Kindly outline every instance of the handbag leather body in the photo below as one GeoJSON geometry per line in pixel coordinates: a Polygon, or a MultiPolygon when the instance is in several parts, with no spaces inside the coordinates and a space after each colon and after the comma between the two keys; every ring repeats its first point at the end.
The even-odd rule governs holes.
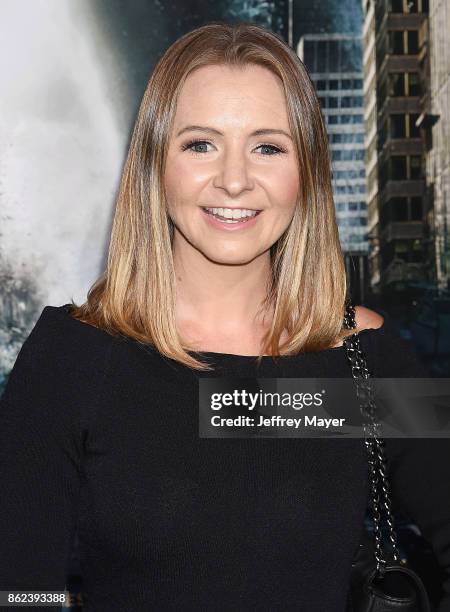
{"type": "Polygon", "coordinates": [[[377,577],[373,541],[371,535],[364,529],[363,537],[352,563],[350,583],[346,612],[388,612],[392,611],[405,612],[433,612],[425,587],[421,579],[412,569],[398,563],[389,563],[385,566],[383,578],[377,577]]]}

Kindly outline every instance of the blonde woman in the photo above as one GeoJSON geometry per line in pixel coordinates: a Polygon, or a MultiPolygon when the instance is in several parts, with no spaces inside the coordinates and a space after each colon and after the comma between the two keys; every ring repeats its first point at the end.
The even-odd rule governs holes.
{"type": "MultiPolygon", "coordinates": [[[[18,356],[1,403],[0,589],[63,589],[73,533],[78,535],[85,611],[298,610],[308,612],[343,611],[346,604],[352,559],[361,537],[368,496],[367,459],[363,439],[201,439],[198,429],[198,377],[351,377],[342,339],[353,332],[342,325],[347,288],[332,196],[327,136],[314,88],[302,62],[278,36],[256,25],[211,23],[184,35],[166,51],[151,76],[139,110],[117,200],[107,266],[82,305],[46,306],[18,356]]],[[[448,444],[416,440],[416,445],[396,445],[389,441],[392,485],[396,501],[409,512],[433,546],[446,573],[444,610],[450,610],[450,533],[448,444]]],[[[393,332],[382,314],[357,305],[356,328],[375,376],[411,376],[424,374],[411,348],[393,332]]]]}

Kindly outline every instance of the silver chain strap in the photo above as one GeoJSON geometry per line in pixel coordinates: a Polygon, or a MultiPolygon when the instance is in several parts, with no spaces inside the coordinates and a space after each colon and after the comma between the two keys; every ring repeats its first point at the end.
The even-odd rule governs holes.
{"type": "MultiPolygon", "coordinates": [[[[373,387],[370,380],[371,375],[368,368],[365,356],[360,346],[359,333],[355,333],[344,339],[343,343],[355,382],[357,396],[360,401],[361,412],[364,418],[363,425],[365,437],[365,443],[368,454],[369,474],[373,512],[376,570],[380,575],[384,574],[387,561],[384,555],[382,546],[381,519],[381,510],[383,505],[389,532],[389,542],[392,549],[392,554],[394,561],[399,562],[399,554],[391,507],[390,491],[387,477],[385,447],[384,441],[381,437],[381,424],[377,421],[373,387]]],[[[344,326],[348,329],[356,329],[355,308],[347,300],[344,318],[344,326]]]]}

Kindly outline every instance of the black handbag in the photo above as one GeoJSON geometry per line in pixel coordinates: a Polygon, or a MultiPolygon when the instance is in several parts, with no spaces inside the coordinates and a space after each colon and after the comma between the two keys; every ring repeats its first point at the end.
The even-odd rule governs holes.
{"type": "MultiPolygon", "coordinates": [[[[410,568],[406,566],[406,560],[400,558],[391,507],[389,485],[386,473],[386,462],[384,442],[380,434],[382,425],[376,420],[376,406],[365,355],[361,349],[358,333],[346,337],[343,342],[355,382],[362,415],[366,449],[368,453],[369,477],[373,523],[373,537],[364,528],[363,537],[352,563],[351,574],[346,612],[432,612],[432,606],[421,578],[410,568]],[[389,543],[392,550],[392,559],[388,560],[383,550],[383,542],[380,522],[383,508],[389,533],[389,543]]],[[[344,326],[348,329],[356,329],[355,309],[347,299],[344,320],[344,326]]]]}

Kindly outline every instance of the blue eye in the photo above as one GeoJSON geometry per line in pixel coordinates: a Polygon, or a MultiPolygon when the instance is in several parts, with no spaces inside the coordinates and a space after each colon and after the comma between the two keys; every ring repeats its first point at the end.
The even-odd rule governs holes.
{"type": "MultiPolygon", "coordinates": [[[[206,153],[209,151],[205,150],[198,151],[193,148],[207,145],[212,143],[204,140],[192,140],[182,146],[182,151],[188,150],[193,153],[197,153],[201,154],[206,153]]],[[[281,153],[286,153],[287,151],[280,147],[269,144],[261,144],[256,148],[262,148],[271,151],[271,153],[262,155],[267,156],[277,155],[281,153]]]]}
{"type": "Polygon", "coordinates": [[[204,145],[211,144],[206,141],[200,140],[193,140],[184,145],[183,144],[182,150],[184,151],[188,149],[195,153],[203,153],[208,151],[194,151],[193,148],[202,145],[204,145]]]}
{"type": "Polygon", "coordinates": [[[263,145],[259,145],[258,149],[259,148],[271,149],[274,155],[277,155],[281,153],[285,153],[287,151],[273,145],[267,144],[261,144],[263,145]]]}

